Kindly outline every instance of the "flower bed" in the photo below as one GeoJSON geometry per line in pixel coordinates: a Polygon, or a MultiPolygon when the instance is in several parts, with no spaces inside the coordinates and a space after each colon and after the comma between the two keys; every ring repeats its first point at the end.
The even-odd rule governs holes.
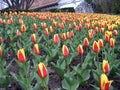
{"type": "Polygon", "coordinates": [[[1,62],[0,69],[0,87],[5,88],[9,90],[16,90],[21,89],[28,90],[63,90],[93,90],[93,89],[100,90],[114,90],[120,89],[119,83],[120,77],[120,54],[119,56],[120,50],[120,35],[119,37],[120,29],[120,16],[101,14],[92,14],[86,13],[88,14],[72,13],[52,13],[48,12],[44,13],[36,12],[5,12],[0,15],[0,62],[1,62]]]}

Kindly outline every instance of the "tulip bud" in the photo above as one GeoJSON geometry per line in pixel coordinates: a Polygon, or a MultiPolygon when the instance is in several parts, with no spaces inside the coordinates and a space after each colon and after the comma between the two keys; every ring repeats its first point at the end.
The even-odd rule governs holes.
{"type": "Polygon", "coordinates": [[[102,75],[101,73],[100,80],[100,90],[109,90],[110,87],[112,82],[114,81],[111,80],[109,81],[107,76],[105,76],[107,75],[103,73],[102,75]]]}
{"type": "Polygon", "coordinates": [[[36,35],[34,34],[32,34],[31,37],[32,42],[36,42],[36,35]]]}
{"type": "Polygon", "coordinates": [[[67,38],[70,39],[71,37],[71,36],[70,32],[67,32],[67,38]]]}
{"type": "Polygon", "coordinates": [[[78,50],[78,54],[82,55],[83,53],[83,49],[82,45],[79,45],[77,49],[78,50]]]}
{"type": "Polygon", "coordinates": [[[86,47],[90,46],[89,45],[88,39],[86,38],[84,38],[84,44],[82,44],[86,47]]]}
{"type": "Polygon", "coordinates": [[[21,34],[20,30],[17,30],[16,34],[19,38],[21,35],[21,34]]]}
{"type": "Polygon", "coordinates": [[[57,44],[61,41],[60,40],[58,34],[54,34],[54,43],[57,44]]]}
{"type": "Polygon", "coordinates": [[[105,35],[105,41],[108,42],[109,42],[109,38],[110,39],[108,35],[106,33],[105,35]]]}
{"type": "Polygon", "coordinates": [[[19,49],[17,55],[19,62],[24,63],[26,60],[24,49],[19,49]]]}
{"type": "Polygon", "coordinates": [[[62,54],[63,52],[64,57],[68,57],[69,53],[69,51],[66,45],[63,45],[62,50],[62,54]]]}
{"type": "Polygon", "coordinates": [[[24,32],[26,31],[26,28],[24,24],[22,25],[21,26],[21,31],[24,32]]]}
{"type": "Polygon", "coordinates": [[[39,49],[38,44],[34,44],[33,48],[34,52],[34,53],[39,55],[40,54],[40,50],[39,49]]]}
{"type": "Polygon", "coordinates": [[[93,44],[93,51],[96,53],[98,53],[100,49],[99,46],[98,42],[94,41],[93,44]]]}
{"type": "Polygon", "coordinates": [[[100,39],[99,38],[98,43],[101,49],[102,48],[104,47],[103,41],[104,40],[100,39]]]}
{"type": "Polygon", "coordinates": [[[44,32],[47,37],[49,35],[48,28],[45,28],[44,32]]]}
{"type": "Polygon", "coordinates": [[[33,25],[34,32],[36,32],[37,28],[37,26],[35,22],[33,25]]]}
{"type": "Polygon", "coordinates": [[[68,39],[66,37],[66,33],[62,33],[62,40],[66,41],[64,40],[68,39]]]}
{"type": "Polygon", "coordinates": [[[0,38],[0,43],[2,43],[3,42],[3,38],[1,36],[0,38]]]}
{"type": "Polygon", "coordinates": [[[50,33],[53,33],[54,31],[55,30],[51,27],[53,26],[50,26],[50,33]]]}
{"type": "Polygon", "coordinates": [[[2,47],[0,45],[0,58],[2,55],[2,47]]]}
{"type": "Polygon", "coordinates": [[[114,48],[115,44],[115,39],[111,38],[110,39],[110,47],[113,48],[114,48]]]}
{"type": "Polygon", "coordinates": [[[103,60],[102,65],[102,69],[104,73],[108,73],[110,70],[109,64],[107,60],[103,60]]]}
{"type": "Polygon", "coordinates": [[[46,66],[42,63],[40,62],[38,65],[38,74],[41,79],[42,77],[42,79],[47,77],[47,71],[46,66]]]}
{"type": "Polygon", "coordinates": [[[113,32],[114,36],[117,36],[118,34],[117,30],[113,30],[115,31],[113,32]]]}

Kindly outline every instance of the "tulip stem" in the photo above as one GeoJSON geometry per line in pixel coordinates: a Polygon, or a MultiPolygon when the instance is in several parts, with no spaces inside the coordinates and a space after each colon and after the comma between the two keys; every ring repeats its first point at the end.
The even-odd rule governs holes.
{"type": "Polygon", "coordinates": [[[28,90],[29,88],[29,87],[27,75],[27,71],[26,68],[27,70],[25,62],[23,65],[24,73],[26,81],[26,86],[28,90]]]}
{"type": "Polygon", "coordinates": [[[98,64],[98,70],[100,70],[99,58],[98,54],[97,52],[96,57],[98,64]]]}
{"type": "Polygon", "coordinates": [[[66,64],[67,70],[70,71],[68,60],[67,59],[65,60],[66,64]]]}
{"type": "Polygon", "coordinates": [[[44,89],[44,90],[48,90],[48,86],[44,77],[42,80],[43,81],[44,89]]]}

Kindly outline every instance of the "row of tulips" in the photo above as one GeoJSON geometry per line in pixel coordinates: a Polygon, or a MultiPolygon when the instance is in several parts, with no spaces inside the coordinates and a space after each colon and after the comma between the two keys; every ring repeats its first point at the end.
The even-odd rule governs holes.
{"type": "MultiPolygon", "coordinates": [[[[23,89],[28,90],[38,90],[41,88],[47,90],[49,89],[48,84],[49,80],[51,80],[49,77],[49,70],[46,69],[50,64],[54,68],[56,73],[61,79],[61,85],[60,89],[72,90],[76,90],[86,83],[90,78],[91,72],[93,75],[94,81],[91,85],[96,89],[105,90],[109,90],[111,85],[112,81],[109,81],[107,76],[111,75],[111,73],[114,75],[119,74],[118,66],[120,65],[119,59],[118,61],[116,57],[119,51],[118,46],[119,48],[119,42],[120,18],[119,16],[115,16],[98,14],[90,14],[68,13],[53,13],[25,12],[12,12],[8,13],[4,12],[0,18],[0,27],[1,31],[0,36],[0,44],[1,42],[0,52],[1,60],[5,58],[2,53],[4,53],[4,55],[8,55],[7,51],[12,51],[10,52],[16,55],[17,52],[17,59],[15,56],[11,61],[15,61],[19,68],[19,74],[13,73],[12,71],[10,75],[8,75],[7,72],[4,75],[13,77],[20,85],[23,89]],[[34,86],[31,86],[32,82],[35,78],[37,81],[34,86]],[[78,58],[79,63],[73,66],[73,62],[77,61],[78,58]],[[116,73],[113,69],[117,69],[116,73]],[[33,65],[30,64],[32,61],[33,65]],[[9,44],[5,42],[9,42],[9,44]],[[7,50],[6,52],[3,50],[7,50]],[[32,58],[31,60],[30,55],[32,58]]],[[[6,69],[4,64],[2,68],[6,69]]],[[[13,67],[11,64],[12,62],[10,64],[9,66],[13,67]]],[[[6,78],[4,81],[9,79],[6,78]]],[[[5,60],[2,62],[6,62],[5,60]]]]}

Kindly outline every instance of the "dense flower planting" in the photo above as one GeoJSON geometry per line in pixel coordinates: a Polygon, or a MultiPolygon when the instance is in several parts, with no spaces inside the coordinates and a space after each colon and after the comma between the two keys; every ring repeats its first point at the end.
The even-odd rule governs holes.
{"type": "Polygon", "coordinates": [[[0,14],[0,64],[1,62],[0,69],[0,87],[7,88],[10,83],[12,78],[20,85],[22,89],[27,90],[50,90],[49,83],[52,80],[49,76],[51,72],[49,68],[51,66],[60,79],[61,86],[53,89],[58,90],[66,89],[64,90],[77,90],[86,84],[88,84],[92,87],[97,90],[115,90],[116,88],[114,84],[115,81],[114,78],[116,75],[120,80],[120,55],[119,57],[120,49],[120,35],[119,37],[120,29],[120,16],[112,15],[100,14],[96,14],[64,13],[55,13],[45,12],[47,13],[33,12],[5,12],[0,14]],[[17,74],[9,69],[12,67],[15,67],[11,64],[14,63],[19,67],[17,74]],[[8,56],[12,56],[12,58],[8,58],[8,56]],[[34,85],[32,84],[35,79],[34,85]],[[88,81],[92,81],[89,84],[88,81]]]}

